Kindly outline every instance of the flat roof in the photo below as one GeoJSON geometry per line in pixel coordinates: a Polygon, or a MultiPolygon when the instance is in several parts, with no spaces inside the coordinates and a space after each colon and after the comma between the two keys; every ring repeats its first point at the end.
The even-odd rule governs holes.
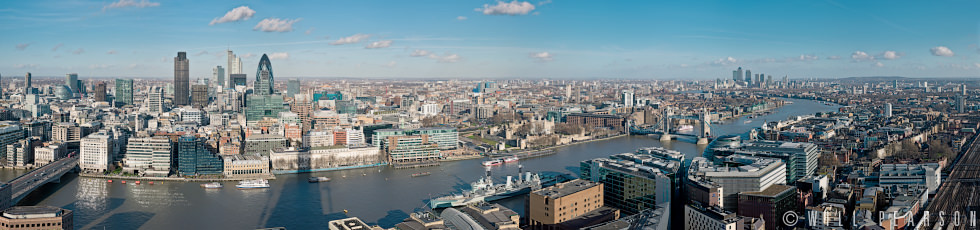
{"type": "Polygon", "coordinates": [[[71,211],[62,209],[57,207],[49,206],[15,206],[3,211],[3,216],[9,218],[15,219],[38,218],[45,218],[56,217],[61,216],[64,211],[71,211]]]}
{"type": "Polygon", "coordinates": [[[562,197],[582,191],[593,187],[601,185],[595,182],[579,179],[557,184],[551,187],[543,188],[532,192],[538,195],[545,196],[552,198],[552,199],[562,197]]]}
{"type": "Polygon", "coordinates": [[[744,192],[740,194],[743,194],[753,196],[757,196],[774,197],[787,191],[795,189],[795,187],[779,184],[774,184],[765,189],[765,190],[757,192],[744,192]]]}

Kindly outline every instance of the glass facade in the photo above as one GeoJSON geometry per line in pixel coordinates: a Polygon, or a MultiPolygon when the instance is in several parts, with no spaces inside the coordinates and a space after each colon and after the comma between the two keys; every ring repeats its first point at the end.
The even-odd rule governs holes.
{"type": "Polygon", "coordinates": [[[669,201],[672,188],[672,181],[667,175],[651,172],[660,170],[645,166],[631,166],[627,164],[620,164],[613,160],[601,159],[581,161],[581,178],[588,179],[592,181],[602,183],[604,187],[604,199],[605,205],[619,209],[626,214],[635,214],[647,209],[654,209],[658,203],[665,203],[669,201]]]}
{"type": "Polygon", "coordinates": [[[177,172],[181,175],[185,176],[198,175],[215,175],[222,174],[223,168],[223,161],[220,156],[212,152],[210,147],[206,145],[202,139],[190,135],[180,136],[178,143],[177,172]]]}
{"type": "Polygon", "coordinates": [[[115,101],[118,106],[129,105],[133,105],[133,79],[115,79],[115,101]]]}

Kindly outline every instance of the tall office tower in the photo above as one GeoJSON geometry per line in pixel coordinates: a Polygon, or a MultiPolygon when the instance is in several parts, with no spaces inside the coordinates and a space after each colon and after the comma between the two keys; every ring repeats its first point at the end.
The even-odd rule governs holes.
{"type": "Polygon", "coordinates": [[[32,77],[30,72],[28,72],[25,76],[25,84],[24,95],[32,94],[32,77]]]}
{"type": "Polygon", "coordinates": [[[207,85],[200,84],[196,84],[192,86],[192,95],[191,99],[192,101],[192,105],[196,108],[203,108],[208,106],[209,102],[208,89],[207,85]]]}
{"type": "Polygon", "coordinates": [[[772,84],[772,78],[773,76],[771,75],[769,75],[767,76],[765,81],[767,85],[768,85],[772,84]]]}
{"type": "Polygon", "coordinates": [[[634,93],[631,91],[630,91],[626,90],[628,91],[623,91],[622,96],[622,102],[625,107],[633,107],[634,105],[634,93]]]}
{"type": "Polygon", "coordinates": [[[261,95],[269,95],[273,94],[274,78],[270,60],[266,54],[263,54],[260,60],[257,71],[256,76],[256,80],[253,87],[256,94],[261,95]]]}
{"type": "Polygon", "coordinates": [[[133,79],[116,79],[115,86],[115,101],[120,107],[124,105],[133,105],[133,79]]]}
{"type": "Polygon", "coordinates": [[[738,67],[736,75],[734,77],[736,82],[741,81],[743,80],[744,72],[742,68],[743,67],[738,67]]]}
{"type": "Polygon", "coordinates": [[[892,115],[892,104],[890,103],[885,103],[884,108],[884,113],[883,113],[885,117],[891,117],[892,115]]]}
{"type": "Polygon", "coordinates": [[[178,52],[178,56],[174,58],[174,103],[175,107],[189,105],[189,96],[190,98],[189,89],[189,61],[186,56],[186,52],[178,52]]]}
{"type": "Polygon", "coordinates": [[[67,85],[71,90],[73,95],[77,93],[80,94],[80,87],[78,79],[78,74],[76,73],[71,73],[66,75],[66,80],[65,85],[67,85]]]}
{"type": "Polygon", "coordinates": [[[222,88],[224,87],[226,82],[225,77],[225,71],[223,67],[221,66],[216,66],[213,70],[213,79],[212,81],[216,82],[217,85],[222,88]]]}
{"type": "Polygon", "coordinates": [[[737,70],[733,70],[733,79],[734,81],[738,81],[738,72],[737,70]]]}
{"type": "Polygon", "coordinates": [[[962,95],[966,96],[967,94],[967,89],[966,84],[961,84],[961,90],[960,90],[962,95]]]}
{"type": "Polygon", "coordinates": [[[234,67],[233,63],[237,57],[236,56],[231,50],[227,50],[227,62],[228,62],[226,66],[228,68],[227,71],[226,82],[222,84],[226,85],[229,88],[234,88],[234,86],[231,82],[231,74],[235,74],[234,67]]]}
{"type": "Polygon", "coordinates": [[[235,88],[235,86],[246,86],[246,74],[231,74],[231,79],[229,79],[230,85],[229,89],[230,88],[235,88]]]}
{"type": "Polygon", "coordinates": [[[158,87],[153,87],[148,94],[147,99],[147,106],[149,106],[149,111],[159,113],[166,112],[167,110],[164,103],[163,94],[163,89],[158,87]]]}
{"type": "Polygon", "coordinates": [[[749,84],[753,83],[752,82],[752,74],[750,70],[745,70],[744,80],[749,84]]]}
{"type": "Polygon", "coordinates": [[[964,96],[957,96],[956,99],[956,104],[957,112],[960,113],[965,113],[966,111],[966,104],[965,106],[966,101],[964,96]]]}
{"type": "Polygon", "coordinates": [[[300,83],[299,79],[289,79],[287,83],[287,96],[291,98],[295,98],[295,94],[299,93],[300,89],[300,83]]]}
{"type": "Polygon", "coordinates": [[[97,83],[96,84],[94,88],[95,92],[95,101],[107,101],[106,92],[107,89],[105,81],[101,81],[97,83]]]}

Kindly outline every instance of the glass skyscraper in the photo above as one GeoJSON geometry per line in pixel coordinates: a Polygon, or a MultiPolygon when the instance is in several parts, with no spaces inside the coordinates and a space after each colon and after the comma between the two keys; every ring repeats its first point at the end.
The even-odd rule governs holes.
{"type": "Polygon", "coordinates": [[[133,104],[133,79],[115,79],[115,101],[118,106],[131,105],[133,104]]]}
{"type": "Polygon", "coordinates": [[[205,142],[200,138],[190,135],[183,135],[178,140],[177,163],[177,172],[181,175],[213,175],[222,174],[223,168],[223,161],[220,156],[213,152],[205,142]]]}
{"type": "Polygon", "coordinates": [[[189,99],[190,95],[189,90],[190,87],[189,82],[189,61],[186,56],[186,52],[178,52],[178,56],[174,58],[174,106],[182,106],[189,105],[189,99]]]}
{"type": "Polygon", "coordinates": [[[273,72],[270,61],[267,55],[264,53],[260,60],[257,71],[256,75],[256,79],[254,87],[254,93],[261,95],[269,95],[274,93],[274,77],[273,72]]]}

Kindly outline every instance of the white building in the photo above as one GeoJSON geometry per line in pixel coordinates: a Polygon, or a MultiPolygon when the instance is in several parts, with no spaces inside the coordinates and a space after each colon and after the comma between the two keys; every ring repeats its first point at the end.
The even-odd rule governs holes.
{"type": "Polygon", "coordinates": [[[127,150],[127,154],[123,160],[124,170],[134,173],[144,173],[150,171],[160,171],[169,172],[170,168],[169,161],[172,151],[172,146],[169,138],[163,137],[147,137],[143,138],[131,138],[126,146],[127,150]],[[161,162],[166,164],[154,164],[154,161],[157,156],[162,156],[167,161],[161,162]]]}
{"type": "Polygon", "coordinates": [[[442,108],[443,107],[439,104],[433,103],[427,103],[422,105],[420,109],[420,113],[424,116],[432,116],[437,115],[441,112],[442,108]]]}
{"type": "Polygon", "coordinates": [[[334,139],[333,132],[323,131],[312,131],[307,133],[307,134],[303,136],[303,147],[321,147],[330,146],[334,145],[334,139]]]}
{"type": "Polygon", "coordinates": [[[153,113],[159,113],[166,112],[167,110],[163,97],[164,93],[162,88],[153,87],[148,94],[147,98],[147,102],[148,110],[153,113]]]}
{"type": "Polygon", "coordinates": [[[206,113],[198,109],[189,107],[182,107],[180,111],[180,115],[181,121],[186,122],[195,122],[201,125],[206,125],[207,117],[206,113]]]}
{"type": "Polygon", "coordinates": [[[633,97],[635,97],[634,93],[631,91],[623,91],[622,96],[622,103],[624,106],[625,107],[634,107],[635,103],[634,104],[635,98],[633,97]]]}
{"type": "Polygon", "coordinates": [[[59,159],[63,157],[67,154],[67,145],[61,142],[48,142],[47,146],[35,148],[34,155],[35,166],[45,165],[49,163],[59,159]]]}
{"type": "Polygon", "coordinates": [[[684,228],[690,230],[737,230],[736,226],[739,226],[742,218],[737,215],[733,212],[726,211],[717,207],[704,207],[690,204],[685,206],[684,219],[684,228]]]}
{"type": "Polygon", "coordinates": [[[941,183],[941,175],[942,167],[937,163],[927,163],[923,164],[883,164],[878,172],[876,172],[879,181],[878,186],[890,191],[897,191],[909,188],[907,186],[925,185],[929,194],[934,194],[938,189],[941,183]]]}
{"type": "Polygon", "coordinates": [[[702,157],[697,157],[693,159],[689,168],[688,175],[689,179],[696,180],[701,180],[705,179],[716,183],[722,186],[723,190],[722,194],[724,198],[723,206],[727,210],[736,210],[738,205],[738,194],[742,192],[757,192],[762,191],[774,184],[786,184],[786,165],[778,159],[737,155],[734,155],[723,158],[726,163],[733,163],[741,166],[735,167],[721,166],[712,164],[702,157]]]}
{"type": "Polygon", "coordinates": [[[112,169],[111,165],[113,157],[112,150],[114,147],[114,140],[112,134],[106,131],[100,131],[100,132],[92,134],[81,139],[80,146],[80,168],[83,170],[103,171],[112,169]]]}

